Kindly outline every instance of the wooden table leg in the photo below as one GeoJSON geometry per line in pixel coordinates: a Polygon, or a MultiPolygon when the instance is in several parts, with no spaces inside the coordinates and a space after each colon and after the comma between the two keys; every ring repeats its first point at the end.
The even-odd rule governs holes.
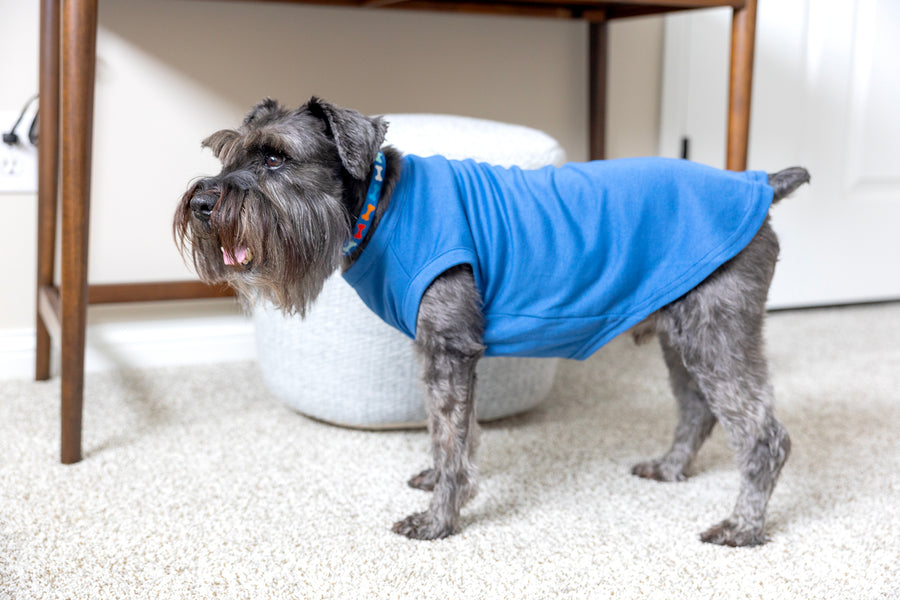
{"type": "Polygon", "coordinates": [[[749,130],[757,9],[757,0],[747,0],[744,6],[734,10],[732,27],[730,86],[726,167],[731,170],[742,171],[747,168],[747,158],[749,130]]]}
{"type": "Polygon", "coordinates": [[[42,289],[52,286],[54,282],[56,224],[58,200],[59,138],[59,107],[60,9],[59,0],[43,0],[40,9],[40,66],[39,81],[40,103],[40,137],[38,145],[38,177],[37,256],[37,295],[35,380],[45,380],[50,378],[51,337],[40,311],[42,289]]]}
{"type": "Polygon", "coordinates": [[[598,160],[605,158],[605,133],[607,102],[608,25],[606,21],[589,22],[589,159],[598,160]]]}
{"type": "Polygon", "coordinates": [[[61,461],[67,464],[81,460],[81,435],[83,396],[85,336],[88,295],[87,272],[93,104],[95,73],[97,21],[97,0],[64,0],[62,16],[62,197],[61,330],[62,338],[61,409],[61,461]]]}

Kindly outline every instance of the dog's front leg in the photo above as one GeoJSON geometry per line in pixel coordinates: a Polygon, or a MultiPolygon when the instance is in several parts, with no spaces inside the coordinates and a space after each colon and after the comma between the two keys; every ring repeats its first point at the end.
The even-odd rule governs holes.
{"type": "Polygon", "coordinates": [[[410,516],[394,525],[394,531],[415,539],[433,539],[445,537],[456,532],[461,507],[476,491],[476,469],[472,461],[477,438],[477,425],[475,409],[475,368],[485,348],[482,343],[483,321],[479,298],[470,269],[466,267],[456,267],[440,276],[427,290],[421,302],[417,322],[416,346],[422,362],[423,375],[428,401],[428,426],[432,441],[433,467],[412,478],[409,485],[434,491],[428,510],[410,516]]]}

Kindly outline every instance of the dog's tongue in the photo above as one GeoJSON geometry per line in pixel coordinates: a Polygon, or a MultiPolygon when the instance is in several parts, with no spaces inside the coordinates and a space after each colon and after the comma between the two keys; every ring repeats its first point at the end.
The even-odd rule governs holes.
{"type": "Polygon", "coordinates": [[[244,264],[247,260],[247,248],[242,246],[234,247],[234,253],[233,257],[225,248],[222,248],[223,258],[225,265],[231,265],[244,264]]]}

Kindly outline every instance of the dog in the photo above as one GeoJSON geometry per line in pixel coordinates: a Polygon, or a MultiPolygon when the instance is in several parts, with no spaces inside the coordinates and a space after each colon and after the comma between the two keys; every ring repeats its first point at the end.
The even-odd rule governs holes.
{"type": "Polygon", "coordinates": [[[458,532],[460,508],[476,493],[475,367],[481,356],[499,354],[585,358],[612,337],[630,328],[638,342],[657,335],[680,412],[673,445],[662,457],[635,465],[633,475],[661,481],[683,481],[697,452],[717,422],[721,424],[736,455],[742,483],[732,515],[701,533],[701,541],[731,546],[764,544],[766,506],[792,446],[787,431],[775,416],[762,335],[766,298],[780,247],[768,219],[769,206],[811,179],[805,169],[796,166],[770,175],[759,172],[733,173],[671,159],[621,159],[525,171],[439,158],[404,157],[393,147],[383,145],[387,122],[313,98],[293,111],[268,98],[252,108],[239,128],[217,131],[202,142],[223,164],[220,174],[194,181],[181,199],[174,216],[176,245],[206,283],[229,283],[246,303],[270,300],[286,313],[303,315],[331,274],[339,268],[375,313],[411,337],[422,363],[434,464],[408,480],[411,487],[433,492],[428,508],[395,523],[392,530],[413,539],[439,539],[458,532]],[[494,191],[508,188],[516,197],[495,205],[494,191]],[[548,226],[558,220],[571,229],[559,233],[548,226]]]}

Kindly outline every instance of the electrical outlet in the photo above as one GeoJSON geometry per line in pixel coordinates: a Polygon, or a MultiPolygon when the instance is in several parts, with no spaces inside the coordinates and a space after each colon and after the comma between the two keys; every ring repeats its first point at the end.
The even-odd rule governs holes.
{"type": "MultiPolygon", "coordinates": [[[[30,125],[30,120],[21,124],[16,131],[19,138],[18,144],[9,145],[0,141],[0,193],[35,193],[37,189],[37,148],[29,142],[27,132],[30,125]]],[[[11,111],[0,111],[0,130],[7,133],[18,117],[18,113],[11,111]]]]}

